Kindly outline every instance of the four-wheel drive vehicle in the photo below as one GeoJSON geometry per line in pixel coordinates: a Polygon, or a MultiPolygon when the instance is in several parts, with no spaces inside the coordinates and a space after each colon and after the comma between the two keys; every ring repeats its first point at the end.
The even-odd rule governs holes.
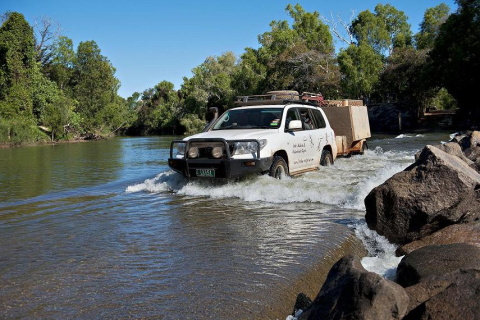
{"type": "Polygon", "coordinates": [[[323,111],[310,103],[299,101],[290,101],[284,100],[267,105],[258,104],[229,109],[217,119],[202,133],[171,142],[169,164],[171,168],[187,177],[235,178],[257,173],[267,173],[277,178],[288,175],[293,175],[317,169],[319,165],[332,165],[337,155],[337,146],[334,133],[323,111]]]}

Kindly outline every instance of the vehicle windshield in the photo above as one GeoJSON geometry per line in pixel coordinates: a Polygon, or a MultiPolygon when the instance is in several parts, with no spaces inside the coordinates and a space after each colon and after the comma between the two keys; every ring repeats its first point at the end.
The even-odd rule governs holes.
{"type": "Polygon", "coordinates": [[[214,126],[212,130],[241,129],[276,129],[280,127],[283,108],[250,108],[246,109],[233,109],[229,110],[223,114],[214,126]]]}

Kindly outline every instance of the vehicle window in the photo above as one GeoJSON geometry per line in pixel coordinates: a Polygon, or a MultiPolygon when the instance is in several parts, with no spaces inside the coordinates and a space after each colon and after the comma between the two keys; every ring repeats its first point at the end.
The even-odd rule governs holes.
{"type": "Polygon", "coordinates": [[[320,110],[312,110],[313,114],[317,124],[318,128],[325,128],[326,126],[326,124],[324,118],[321,113],[320,110]]]}
{"type": "Polygon", "coordinates": [[[313,122],[312,116],[309,111],[309,109],[300,109],[300,114],[303,126],[305,130],[312,130],[316,128],[315,125],[314,120],[313,122]]]}
{"type": "Polygon", "coordinates": [[[290,122],[292,120],[300,120],[298,113],[296,109],[297,108],[289,108],[287,112],[285,126],[285,130],[287,130],[290,122]]]}
{"type": "Polygon", "coordinates": [[[283,108],[249,108],[247,109],[231,109],[224,113],[214,125],[213,130],[240,129],[255,129],[259,128],[266,129],[272,128],[273,129],[280,127],[283,108]]]}

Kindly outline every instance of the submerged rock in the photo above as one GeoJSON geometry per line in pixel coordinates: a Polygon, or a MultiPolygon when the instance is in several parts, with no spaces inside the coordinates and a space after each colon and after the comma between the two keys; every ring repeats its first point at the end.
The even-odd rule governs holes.
{"type": "Polygon", "coordinates": [[[480,300],[480,270],[476,269],[458,270],[454,272],[440,277],[429,283],[419,284],[417,288],[410,287],[406,290],[410,294],[411,300],[411,309],[409,305],[409,313],[403,318],[407,320],[416,319],[480,319],[480,310],[478,303],[480,300]],[[418,294],[421,290],[423,293],[418,294]],[[413,289],[420,289],[416,291],[413,289]]]}
{"type": "Polygon", "coordinates": [[[396,276],[396,282],[404,287],[408,287],[427,280],[436,276],[441,276],[459,269],[465,269],[480,268],[480,249],[471,245],[460,243],[455,244],[443,245],[433,245],[424,247],[414,251],[404,257],[398,266],[396,276]]]}
{"type": "Polygon", "coordinates": [[[414,241],[398,248],[396,251],[396,256],[402,256],[420,248],[430,245],[437,245],[459,243],[464,243],[476,246],[476,247],[480,248],[480,223],[476,223],[472,224],[458,224],[449,226],[419,240],[414,241]]]}
{"type": "Polygon", "coordinates": [[[393,242],[403,244],[419,239],[451,224],[474,221],[480,217],[480,174],[469,166],[458,157],[450,155],[433,146],[426,146],[422,151],[417,161],[402,172],[396,174],[381,185],[372,190],[365,199],[366,213],[366,221],[369,227],[393,242]]]}
{"type": "Polygon", "coordinates": [[[393,282],[385,279],[381,276],[375,273],[366,271],[362,266],[359,258],[351,255],[348,255],[339,260],[332,268],[328,274],[327,278],[319,293],[309,308],[307,308],[298,319],[401,319],[405,314],[408,308],[409,298],[404,288],[393,282]]]}

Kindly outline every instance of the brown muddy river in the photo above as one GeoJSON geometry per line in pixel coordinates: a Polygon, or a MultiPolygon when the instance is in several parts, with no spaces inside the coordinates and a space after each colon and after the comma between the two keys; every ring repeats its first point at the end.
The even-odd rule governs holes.
{"type": "Polygon", "coordinates": [[[4,149],[0,149],[0,319],[126,318],[179,319],[284,319],[292,310],[296,295],[302,290],[313,298],[320,287],[326,271],[341,255],[350,252],[362,252],[354,233],[356,226],[361,225],[364,213],[363,199],[372,188],[412,163],[414,153],[427,143],[434,144],[450,139],[448,133],[418,135],[373,137],[369,143],[370,149],[365,155],[337,160],[334,166],[296,178],[279,181],[266,176],[253,177],[240,182],[216,183],[205,181],[188,182],[170,170],[166,164],[171,137],[123,138],[86,143],[4,149]]]}

